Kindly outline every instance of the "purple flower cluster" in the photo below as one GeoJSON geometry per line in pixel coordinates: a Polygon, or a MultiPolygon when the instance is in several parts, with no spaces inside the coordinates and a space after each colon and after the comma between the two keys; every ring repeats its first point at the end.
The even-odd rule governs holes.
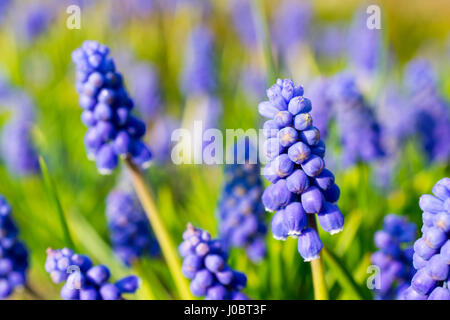
{"type": "Polygon", "coordinates": [[[260,166],[257,164],[251,164],[248,160],[248,153],[247,152],[245,162],[241,164],[237,163],[229,165],[225,168],[225,182],[218,208],[219,226],[219,234],[220,238],[223,242],[225,248],[236,247],[244,247],[250,259],[256,262],[264,258],[266,253],[265,236],[267,229],[264,220],[264,207],[261,201],[261,196],[263,189],[260,173],[260,166]]]}
{"type": "Polygon", "coordinates": [[[383,42],[382,41],[382,29],[375,29],[377,28],[369,29],[367,26],[368,15],[366,13],[366,6],[364,6],[359,10],[357,11],[354,17],[349,33],[347,46],[348,50],[348,60],[351,65],[358,74],[361,80],[373,77],[374,73],[380,68],[382,53],[383,42]]]}
{"type": "Polygon", "coordinates": [[[194,28],[191,32],[188,39],[187,48],[181,82],[181,87],[186,95],[193,95],[210,93],[216,88],[216,77],[214,65],[214,58],[213,54],[214,50],[214,40],[212,32],[205,26],[199,25],[194,28]]]}
{"type": "Polygon", "coordinates": [[[113,59],[108,56],[109,48],[95,41],[85,41],[81,48],[77,49],[71,54],[77,70],[77,78],[76,87],[79,94],[79,104],[84,110],[81,117],[84,124],[89,128],[85,136],[85,143],[89,159],[96,159],[98,169],[101,174],[110,174],[118,165],[118,157],[130,157],[135,164],[142,168],[146,168],[150,165],[151,154],[148,148],[141,140],[146,131],[145,123],[131,114],[133,103],[124,86],[121,74],[116,71],[113,59]]]}
{"type": "Polygon", "coordinates": [[[221,241],[217,240],[212,240],[208,232],[194,227],[190,223],[183,235],[183,241],[179,247],[179,252],[184,259],[182,266],[182,273],[188,278],[192,280],[190,284],[190,289],[193,295],[200,297],[205,296],[205,299],[212,300],[248,300],[247,296],[240,292],[246,285],[247,279],[245,274],[234,270],[229,267],[227,263],[227,254],[222,247],[221,241]]]}
{"type": "Polygon", "coordinates": [[[0,299],[4,299],[11,295],[15,288],[25,285],[26,281],[26,273],[28,266],[28,251],[22,242],[18,240],[18,229],[12,218],[12,210],[6,199],[0,195],[0,299]]]}
{"type": "Polygon", "coordinates": [[[411,279],[415,272],[412,266],[412,258],[413,252],[412,243],[416,238],[417,229],[415,224],[409,221],[404,217],[393,214],[389,214],[384,218],[383,229],[376,232],[374,238],[375,244],[379,250],[372,255],[371,259],[372,263],[380,268],[380,286],[376,292],[376,299],[389,300],[395,299],[401,295],[404,290],[408,288],[411,279]]]}
{"type": "Polygon", "coordinates": [[[128,276],[121,279],[114,283],[109,282],[110,278],[110,271],[105,265],[98,265],[94,266],[90,258],[84,255],[77,254],[67,248],[55,250],[49,248],[47,251],[47,258],[45,264],[45,270],[49,273],[51,278],[54,283],[58,283],[65,282],[60,292],[61,297],[66,300],[121,300],[124,293],[133,293],[138,289],[139,283],[139,279],[135,276],[128,276]]]}
{"type": "Polygon", "coordinates": [[[410,98],[409,105],[415,112],[415,118],[414,125],[424,150],[431,161],[439,161],[444,162],[450,160],[450,145],[447,140],[450,135],[450,109],[448,104],[438,90],[437,77],[433,71],[429,61],[422,59],[415,59],[409,63],[406,69],[404,84],[410,98]]]}
{"type": "Polygon", "coordinates": [[[422,237],[417,240],[414,245],[413,265],[417,272],[412,279],[411,285],[404,293],[402,298],[408,300],[450,300],[450,290],[449,286],[450,280],[450,178],[443,178],[436,183],[432,190],[433,195],[426,194],[421,196],[418,204],[423,211],[422,217],[423,221],[422,233],[422,237]]]}
{"type": "Polygon", "coordinates": [[[372,110],[368,105],[359,89],[353,76],[348,73],[341,73],[334,77],[330,86],[328,94],[332,102],[342,146],[342,161],[345,166],[350,166],[359,161],[366,162],[371,162],[384,154],[380,144],[380,129],[372,110]]]}
{"type": "Polygon", "coordinates": [[[303,87],[294,85],[293,81],[288,79],[284,80],[278,79],[276,83],[267,90],[268,101],[261,102],[258,107],[260,115],[271,119],[264,123],[265,145],[266,156],[270,161],[264,169],[264,175],[272,184],[263,192],[262,201],[267,211],[277,211],[272,219],[271,227],[274,238],[284,240],[288,237],[298,237],[298,249],[301,256],[307,261],[318,258],[323,245],[316,230],[307,221],[316,217],[312,214],[317,214],[320,225],[327,232],[334,234],[343,230],[344,218],[335,202],[339,199],[340,192],[333,175],[325,166],[323,158],[325,154],[325,144],[320,138],[320,131],[313,125],[313,121],[310,113],[312,109],[311,101],[303,95],[303,87]]]}
{"type": "Polygon", "coordinates": [[[154,121],[153,125],[150,130],[149,135],[149,142],[152,147],[152,151],[155,161],[160,164],[171,160],[171,148],[173,143],[171,139],[171,135],[173,131],[180,127],[180,124],[178,120],[170,116],[158,116],[154,121]]]}
{"type": "Polygon", "coordinates": [[[57,11],[54,5],[47,4],[40,2],[34,4],[28,5],[21,7],[17,11],[21,12],[21,16],[19,17],[21,37],[20,38],[30,42],[34,41],[36,39],[45,32],[46,32],[50,25],[56,17],[57,11]]]}
{"type": "Polygon", "coordinates": [[[159,112],[161,108],[160,80],[158,72],[152,65],[145,62],[136,62],[131,65],[129,74],[133,76],[130,79],[130,91],[134,99],[136,107],[142,117],[147,123],[153,119],[159,112]]]}
{"type": "Polygon", "coordinates": [[[0,147],[1,151],[1,157],[4,161],[8,170],[13,174],[19,176],[28,176],[39,172],[39,166],[37,154],[31,136],[31,129],[34,119],[33,105],[29,96],[17,89],[9,87],[5,82],[4,90],[0,90],[0,97],[11,113],[11,118],[2,129],[1,143],[0,147]]]}
{"type": "Polygon", "coordinates": [[[239,37],[242,43],[249,48],[255,48],[258,43],[258,35],[256,22],[253,15],[252,8],[251,0],[229,0],[230,5],[230,9],[232,17],[233,26],[239,37]]]}
{"type": "Polygon", "coordinates": [[[311,4],[307,1],[301,2],[290,0],[284,0],[278,7],[274,17],[273,36],[274,42],[282,54],[288,52],[292,47],[300,45],[306,38],[309,32],[310,22],[312,13],[311,4]]]}
{"type": "Polygon", "coordinates": [[[311,112],[311,115],[314,120],[314,125],[319,129],[322,139],[325,140],[328,134],[328,129],[329,123],[332,117],[333,117],[332,104],[328,96],[323,92],[326,92],[329,86],[329,81],[324,78],[318,78],[311,82],[311,84],[307,88],[309,98],[314,106],[311,112]]]}
{"type": "Polygon", "coordinates": [[[145,213],[136,196],[132,191],[128,192],[118,189],[116,189],[110,192],[106,200],[106,215],[108,222],[110,237],[115,253],[125,264],[129,266],[138,258],[144,255],[149,255],[151,256],[159,254],[159,246],[154,236],[145,213]]]}

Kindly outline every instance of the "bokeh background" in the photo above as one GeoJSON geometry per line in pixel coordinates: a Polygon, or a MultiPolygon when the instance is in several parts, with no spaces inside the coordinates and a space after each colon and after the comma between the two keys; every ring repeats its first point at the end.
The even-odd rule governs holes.
{"type": "MultiPolygon", "coordinates": [[[[289,77],[305,86],[305,95],[320,109],[314,117],[320,118],[326,131],[327,164],[334,172],[341,191],[339,205],[346,219],[344,232],[334,236],[321,234],[325,246],[334,250],[336,260],[326,261],[327,281],[332,299],[371,299],[374,293],[365,286],[371,253],[375,250],[373,236],[387,213],[403,214],[420,227],[422,222],[418,199],[421,194],[429,193],[436,180],[449,175],[450,21],[450,2],[443,0],[420,1],[416,0],[379,1],[383,29],[369,33],[365,25],[367,2],[353,0],[291,1],[200,0],[16,1],[0,0],[0,129],[2,134],[0,158],[0,191],[12,205],[20,233],[30,252],[29,282],[34,291],[46,299],[58,299],[60,287],[52,284],[44,268],[47,247],[61,248],[67,245],[58,215],[58,207],[46,188],[35,158],[40,154],[47,164],[78,251],[90,255],[96,262],[108,265],[115,279],[130,273],[138,274],[144,282],[134,298],[179,299],[163,259],[156,257],[145,257],[130,270],[115,257],[111,248],[105,214],[105,198],[120,181],[121,173],[103,177],[86,157],[83,140],[86,129],[81,123],[71,52],[87,39],[96,40],[110,47],[139,113],[149,126],[146,141],[155,154],[155,164],[146,171],[146,177],[154,190],[161,215],[175,243],[181,242],[181,235],[188,221],[217,235],[216,209],[223,183],[223,166],[190,165],[174,166],[170,159],[172,130],[191,120],[197,106],[197,92],[211,99],[198,113],[211,128],[260,128],[262,122],[257,110],[258,103],[265,99],[265,89],[278,77],[289,77]],[[352,73],[379,128],[383,156],[345,163],[340,137],[340,123],[325,97],[335,76],[341,72],[352,73]],[[66,9],[71,3],[81,6],[81,29],[68,30],[66,9]],[[432,105],[440,104],[437,111],[426,112],[430,106],[428,89],[420,91],[426,85],[433,85],[432,105]],[[424,67],[416,77],[409,71],[415,64],[424,67]],[[193,77],[188,68],[197,64],[197,71],[193,77]]],[[[313,299],[310,267],[298,254],[295,240],[280,242],[273,239],[269,231],[266,237],[268,248],[267,257],[259,263],[252,263],[241,249],[231,250],[230,265],[248,275],[246,294],[255,299],[313,299]]],[[[12,299],[33,298],[24,290],[17,290],[12,299]]]]}

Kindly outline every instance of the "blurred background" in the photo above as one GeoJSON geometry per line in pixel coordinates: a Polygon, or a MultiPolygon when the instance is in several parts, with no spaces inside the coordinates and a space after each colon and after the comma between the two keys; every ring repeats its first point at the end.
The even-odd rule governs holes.
{"type": "MultiPolygon", "coordinates": [[[[144,283],[134,298],[178,299],[177,294],[164,262],[158,255],[145,255],[130,267],[121,262],[112,249],[105,212],[107,195],[122,182],[123,174],[101,176],[86,156],[83,139],[86,129],[81,123],[71,53],[87,39],[96,40],[108,46],[136,106],[136,112],[147,122],[146,142],[155,154],[155,162],[145,174],[154,191],[161,215],[175,243],[179,243],[188,221],[217,235],[218,223],[216,211],[224,183],[224,166],[192,165],[175,166],[170,159],[172,131],[197,119],[202,119],[208,128],[261,128],[262,122],[257,110],[258,103],[266,99],[265,90],[278,78],[291,78],[305,87],[305,96],[312,100],[314,121],[327,145],[327,167],[334,172],[341,191],[339,206],[346,219],[344,231],[337,235],[320,234],[325,246],[335,251],[336,260],[326,264],[331,299],[372,299],[373,293],[365,286],[371,253],[375,250],[373,236],[387,213],[404,214],[420,228],[422,222],[418,199],[421,194],[429,193],[437,180],[449,175],[450,141],[449,99],[450,95],[450,2],[443,0],[352,1],[324,0],[320,1],[292,0],[269,1],[231,0],[110,0],[106,1],[72,0],[26,1],[0,0],[0,192],[10,202],[23,239],[30,252],[29,283],[36,293],[47,299],[58,299],[60,287],[52,283],[44,269],[46,249],[67,247],[58,215],[58,207],[45,186],[37,160],[40,154],[47,164],[78,251],[110,267],[114,279],[132,273],[140,275],[144,283]],[[366,26],[368,4],[377,4],[381,10],[381,30],[369,30],[366,26]],[[81,8],[81,29],[68,29],[66,8],[74,3],[81,8]],[[356,96],[361,106],[349,117],[342,102],[349,94],[356,96]]],[[[254,263],[239,248],[230,251],[230,266],[248,274],[246,293],[253,299],[313,299],[310,267],[297,253],[297,242],[291,239],[282,243],[273,239],[270,231],[266,234],[267,254],[260,262],[254,263]]],[[[31,299],[25,290],[17,290],[11,299],[31,299]]],[[[268,223],[272,214],[267,213],[264,217],[268,223]]]]}

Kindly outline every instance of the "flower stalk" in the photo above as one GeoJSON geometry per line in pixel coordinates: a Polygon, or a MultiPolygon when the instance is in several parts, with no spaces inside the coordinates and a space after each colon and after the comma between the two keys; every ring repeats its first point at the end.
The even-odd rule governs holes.
{"type": "Polygon", "coordinates": [[[181,272],[181,264],[175,247],[170,236],[161,219],[154,201],[152,195],[151,191],[142,174],[138,167],[129,159],[126,159],[125,162],[128,169],[131,174],[132,181],[137,195],[151,224],[161,249],[163,255],[167,263],[170,272],[175,282],[181,298],[185,300],[193,299],[188,287],[186,279],[183,276],[181,272]]]}
{"type": "MultiPolygon", "coordinates": [[[[311,261],[311,268],[313,280],[314,294],[315,300],[328,300],[328,292],[326,284],[325,275],[325,270],[322,257],[322,253],[319,253],[319,258],[311,261]]],[[[308,215],[308,223],[309,227],[317,231],[317,227],[315,215],[308,215]]]]}

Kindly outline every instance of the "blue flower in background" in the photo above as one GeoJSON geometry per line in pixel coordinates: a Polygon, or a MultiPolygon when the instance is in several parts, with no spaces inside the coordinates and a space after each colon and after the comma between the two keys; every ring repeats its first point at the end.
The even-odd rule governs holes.
{"type": "Polygon", "coordinates": [[[113,59],[108,56],[109,48],[95,41],[85,41],[81,48],[75,50],[72,54],[72,59],[76,66],[77,75],[76,88],[79,95],[79,103],[83,111],[81,118],[83,123],[89,128],[85,136],[85,144],[89,158],[96,160],[98,170],[102,174],[110,174],[118,165],[118,157],[129,157],[138,166],[145,169],[150,165],[151,154],[148,148],[141,140],[147,130],[144,122],[131,114],[134,105],[124,86],[121,74],[116,71],[113,59]]]}
{"type": "Polygon", "coordinates": [[[274,19],[272,37],[273,37],[273,41],[280,52],[284,54],[291,50],[293,47],[301,45],[306,40],[309,33],[310,24],[312,13],[311,5],[308,1],[302,2],[290,0],[285,0],[277,7],[274,19]]]}
{"type": "Polygon", "coordinates": [[[334,61],[342,59],[345,54],[346,46],[345,41],[341,41],[347,36],[345,31],[342,25],[333,24],[333,25],[322,27],[319,26],[314,28],[316,30],[313,34],[313,43],[315,54],[319,60],[324,60],[334,61]]]}
{"type": "Polygon", "coordinates": [[[349,31],[347,49],[348,47],[348,62],[357,76],[359,80],[365,81],[373,78],[380,68],[381,64],[383,46],[382,29],[368,29],[367,24],[368,15],[366,12],[366,6],[363,6],[355,15],[349,31]]]}
{"type": "Polygon", "coordinates": [[[2,145],[1,143],[2,156],[9,171],[15,175],[26,176],[34,174],[39,172],[39,164],[37,155],[32,142],[30,133],[31,131],[31,123],[21,118],[16,118],[6,124],[2,131],[2,145]]]}
{"type": "Polygon", "coordinates": [[[305,261],[309,261],[319,258],[319,254],[323,246],[315,227],[315,214],[317,214],[319,223],[326,232],[334,234],[343,230],[344,218],[336,204],[340,194],[339,189],[335,182],[334,175],[326,169],[323,158],[325,154],[325,144],[320,138],[320,132],[313,124],[313,120],[311,115],[312,105],[310,100],[303,96],[303,87],[294,85],[293,81],[288,79],[283,80],[278,79],[276,83],[267,90],[268,101],[261,102],[258,107],[259,113],[263,116],[270,119],[264,123],[264,134],[266,138],[264,148],[266,156],[270,161],[263,170],[264,175],[272,184],[263,192],[262,201],[267,211],[276,211],[271,222],[271,227],[274,238],[280,240],[285,240],[289,237],[298,237],[298,251],[305,261]]]}
{"type": "Polygon", "coordinates": [[[332,102],[327,94],[323,94],[328,91],[329,85],[329,80],[322,78],[315,78],[307,87],[308,96],[314,106],[314,107],[311,111],[311,115],[314,120],[314,125],[319,129],[322,139],[326,140],[328,133],[328,128],[330,120],[334,117],[332,107],[332,102]]]}
{"type": "Polygon", "coordinates": [[[164,116],[164,115],[156,118],[153,125],[150,130],[149,135],[149,141],[152,148],[153,155],[156,162],[161,164],[166,162],[171,159],[171,152],[173,143],[171,139],[172,133],[175,130],[180,127],[179,121],[170,116],[164,116]]]}
{"type": "Polygon", "coordinates": [[[144,119],[149,122],[159,113],[162,106],[162,102],[160,90],[160,81],[158,72],[151,64],[144,62],[139,62],[131,64],[129,74],[133,76],[130,77],[130,91],[135,103],[137,109],[144,119]]]}
{"type": "Polygon", "coordinates": [[[341,156],[344,166],[351,166],[355,164],[359,161],[366,162],[371,162],[379,158],[384,155],[380,140],[380,129],[376,118],[371,108],[367,103],[357,85],[355,77],[348,73],[344,72],[334,76],[331,82],[328,94],[332,104],[338,129],[338,133],[342,144],[342,151],[341,156]]]}
{"type": "Polygon", "coordinates": [[[258,45],[258,27],[254,18],[253,10],[251,0],[230,0],[229,2],[233,26],[239,37],[242,43],[247,47],[253,49],[258,45]]]}
{"type": "Polygon", "coordinates": [[[445,162],[450,159],[450,143],[447,142],[450,135],[450,109],[448,103],[439,92],[437,75],[433,72],[431,65],[427,60],[421,59],[414,59],[406,67],[404,82],[405,88],[408,94],[409,100],[408,102],[415,111],[414,125],[423,149],[427,155],[430,161],[445,162]]]}
{"type": "Polygon", "coordinates": [[[47,31],[52,22],[55,20],[57,13],[57,9],[60,8],[59,4],[52,4],[40,1],[37,3],[33,3],[26,5],[21,4],[14,8],[13,17],[17,27],[16,29],[19,33],[19,38],[27,43],[31,43],[47,31]]]}
{"type": "Polygon", "coordinates": [[[18,238],[18,229],[12,218],[12,210],[6,199],[0,194],[0,299],[4,299],[10,296],[16,288],[24,286],[26,282],[26,274],[28,267],[28,252],[24,244],[18,238]]]}
{"type": "Polygon", "coordinates": [[[74,253],[71,249],[65,248],[58,250],[49,249],[47,251],[47,258],[45,264],[45,269],[49,274],[53,282],[57,284],[65,282],[60,292],[61,297],[66,300],[119,300],[123,299],[122,294],[127,293],[133,293],[138,289],[139,283],[139,279],[135,276],[127,276],[113,283],[110,282],[110,272],[107,266],[101,265],[94,265],[89,257],[74,253]]]}
{"type": "Polygon", "coordinates": [[[187,229],[183,234],[183,241],[179,247],[179,253],[183,257],[182,272],[187,278],[191,279],[190,288],[193,295],[199,297],[204,297],[208,300],[246,300],[249,298],[240,291],[246,286],[247,280],[245,274],[230,268],[227,263],[228,256],[222,247],[220,240],[213,240],[208,232],[194,227],[189,223],[187,229]]]}
{"type": "Polygon", "coordinates": [[[207,94],[213,92],[216,87],[216,74],[214,62],[214,38],[212,32],[205,26],[201,25],[195,27],[191,32],[188,39],[183,71],[181,77],[181,86],[186,96],[187,95],[207,94]]]}
{"type": "MultiPolygon", "coordinates": [[[[245,160],[238,163],[227,165],[224,172],[225,178],[225,182],[219,203],[217,212],[219,219],[219,237],[223,242],[224,248],[228,250],[233,247],[243,247],[251,260],[257,262],[262,260],[265,256],[266,252],[265,235],[267,230],[264,219],[264,207],[261,201],[261,196],[263,189],[260,170],[260,165],[249,162],[249,149],[253,148],[248,140],[245,140],[245,160]]],[[[237,151],[237,145],[233,149],[237,151]]]]}
{"type": "Polygon", "coordinates": [[[159,254],[159,246],[151,229],[150,224],[141,205],[133,191],[125,191],[118,188],[110,192],[106,200],[106,215],[108,223],[110,238],[114,251],[121,261],[130,266],[137,259],[144,255],[153,256],[159,254]]]}
{"type": "Polygon", "coordinates": [[[371,261],[380,268],[380,286],[376,291],[375,299],[390,300],[400,297],[403,291],[407,289],[415,271],[412,265],[412,256],[413,252],[412,243],[416,238],[417,229],[414,223],[410,222],[404,217],[392,214],[385,215],[383,223],[383,229],[376,232],[374,238],[375,244],[379,250],[372,254],[371,261]]]}
{"type": "Polygon", "coordinates": [[[4,82],[3,90],[0,88],[0,97],[8,113],[10,113],[10,117],[1,130],[0,156],[4,161],[9,172],[18,176],[26,176],[38,173],[39,169],[38,157],[32,139],[31,132],[34,121],[34,108],[33,103],[27,94],[15,88],[10,87],[8,83],[4,82]]]}
{"type": "Polygon", "coordinates": [[[383,188],[389,188],[392,184],[396,169],[402,162],[402,153],[407,142],[412,138],[415,133],[415,129],[413,125],[416,113],[414,106],[409,103],[407,98],[403,94],[397,86],[388,85],[383,95],[378,103],[376,114],[380,129],[380,142],[385,155],[381,160],[374,163],[375,175],[374,180],[377,185],[383,188]]]}

